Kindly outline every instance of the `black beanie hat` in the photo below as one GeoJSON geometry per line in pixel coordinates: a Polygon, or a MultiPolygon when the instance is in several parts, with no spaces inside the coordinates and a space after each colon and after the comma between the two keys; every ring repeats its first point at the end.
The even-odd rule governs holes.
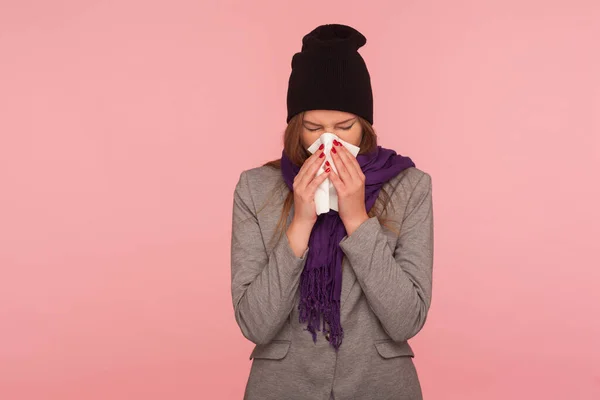
{"type": "Polygon", "coordinates": [[[287,92],[288,124],[293,116],[303,111],[321,109],[345,111],[359,116],[373,124],[373,98],[369,72],[363,59],[357,50],[366,44],[366,37],[350,26],[337,24],[328,24],[319,26],[303,37],[301,52],[294,54],[291,64],[292,68],[287,92]]]}

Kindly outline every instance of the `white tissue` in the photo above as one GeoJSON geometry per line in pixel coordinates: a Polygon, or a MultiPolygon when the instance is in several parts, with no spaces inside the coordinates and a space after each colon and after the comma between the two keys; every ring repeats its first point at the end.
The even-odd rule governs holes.
{"type": "MultiPolygon", "coordinates": [[[[317,151],[321,144],[324,144],[325,159],[321,161],[322,165],[317,172],[316,176],[321,175],[327,167],[325,165],[325,160],[328,160],[334,172],[338,173],[330,154],[334,139],[342,143],[350,153],[356,157],[361,147],[358,147],[342,140],[336,135],[332,133],[325,132],[307,149],[312,155],[317,151]]],[[[328,177],[325,181],[320,184],[315,193],[315,202],[317,215],[328,212],[331,209],[338,211],[338,197],[334,185],[328,177]]]]}

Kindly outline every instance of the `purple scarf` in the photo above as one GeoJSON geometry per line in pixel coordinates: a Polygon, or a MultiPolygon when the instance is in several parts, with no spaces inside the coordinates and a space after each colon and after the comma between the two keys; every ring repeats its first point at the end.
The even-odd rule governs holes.
{"type": "MultiPolygon", "coordinates": [[[[329,332],[331,344],[337,352],[344,336],[340,321],[340,306],[342,275],[342,262],[344,254],[339,246],[340,241],[346,236],[347,232],[337,211],[332,210],[319,216],[311,232],[308,245],[309,249],[304,269],[301,275],[300,284],[299,319],[301,323],[308,321],[307,328],[316,344],[316,330],[320,331],[321,321],[321,314],[323,318],[323,332],[329,332]]],[[[372,208],[383,184],[396,176],[404,169],[416,166],[410,158],[398,154],[393,150],[378,146],[373,152],[366,154],[358,154],[356,158],[366,178],[365,187],[365,205],[367,213],[372,208]]],[[[293,190],[293,181],[300,168],[292,163],[290,159],[282,151],[281,168],[283,178],[289,189],[293,190]]]]}

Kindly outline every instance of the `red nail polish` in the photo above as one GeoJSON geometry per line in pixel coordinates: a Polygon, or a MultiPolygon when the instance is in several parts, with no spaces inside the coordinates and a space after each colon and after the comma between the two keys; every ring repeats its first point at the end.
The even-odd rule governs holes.
{"type": "Polygon", "coordinates": [[[338,146],[340,143],[336,140],[334,138],[333,143],[334,145],[338,146]]]}
{"type": "Polygon", "coordinates": [[[330,164],[327,160],[325,164],[327,166],[329,166],[330,164]]]}
{"type": "Polygon", "coordinates": [[[337,151],[336,149],[332,147],[331,150],[334,154],[338,152],[337,151]]]}
{"type": "Polygon", "coordinates": [[[325,153],[321,153],[319,156],[319,158],[323,158],[325,155],[325,153]]]}
{"type": "Polygon", "coordinates": [[[322,150],[324,148],[324,144],[322,144],[319,146],[319,150],[322,150]]]}
{"type": "Polygon", "coordinates": [[[324,171],[327,172],[331,171],[330,170],[330,168],[328,168],[324,171]]]}

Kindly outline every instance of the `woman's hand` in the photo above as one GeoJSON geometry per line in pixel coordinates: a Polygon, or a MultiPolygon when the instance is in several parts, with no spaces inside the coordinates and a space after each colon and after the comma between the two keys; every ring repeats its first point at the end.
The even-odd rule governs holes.
{"type": "Polygon", "coordinates": [[[338,141],[334,139],[334,145],[331,150],[331,156],[338,173],[337,175],[333,169],[330,173],[330,178],[337,192],[339,213],[348,235],[350,235],[365,221],[369,218],[365,205],[365,176],[356,158],[338,141]]]}
{"type": "Polygon", "coordinates": [[[295,178],[293,183],[294,201],[294,221],[301,225],[307,225],[311,227],[317,222],[316,206],[314,201],[315,193],[318,187],[330,174],[330,168],[326,168],[324,173],[316,177],[315,176],[317,172],[325,160],[322,146],[304,162],[295,178]]]}

